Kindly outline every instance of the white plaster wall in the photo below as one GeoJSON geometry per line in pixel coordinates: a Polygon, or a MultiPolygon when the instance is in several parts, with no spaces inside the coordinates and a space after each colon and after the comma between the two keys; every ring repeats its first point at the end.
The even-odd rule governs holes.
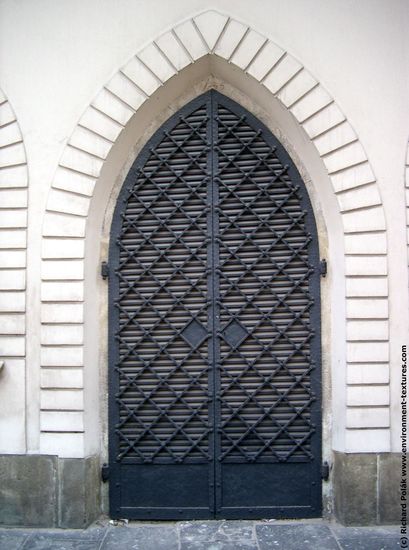
{"type": "MultiPolygon", "coordinates": [[[[382,408],[391,400],[394,414],[392,425],[392,449],[398,450],[399,357],[401,344],[407,340],[408,324],[407,265],[403,259],[406,254],[404,193],[402,174],[409,117],[405,55],[409,18],[407,2],[403,0],[290,0],[252,0],[250,9],[247,0],[222,0],[211,2],[200,0],[121,0],[37,0],[33,2],[2,0],[0,4],[0,84],[13,104],[23,134],[30,171],[30,188],[27,290],[28,294],[27,387],[27,441],[29,453],[39,451],[40,325],[40,298],[39,294],[41,226],[38,222],[43,216],[49,187],[64,147],[81,115],[100,89],[125,62],[144,45],[187,17],[211,7],[244,21],[267,36],[301,61],[335,99],[356,131],[373,167],[385,207],[389,249],[390,349],[392,395],[378,396],[382,408]]],[[[370,449],[376,449],[376,437],[383,430],[370,432],[370,449]]],[[[350,395],[353,402],[361,403],[358,389],[350,395]]],[[[22,386],[16,383],[16,391],[22,391],[22,386]]],[[[85,450],[77,447],[78,456],[85,450]]],[[[82,407],[78,390],[78,407],[82,407]]]]}

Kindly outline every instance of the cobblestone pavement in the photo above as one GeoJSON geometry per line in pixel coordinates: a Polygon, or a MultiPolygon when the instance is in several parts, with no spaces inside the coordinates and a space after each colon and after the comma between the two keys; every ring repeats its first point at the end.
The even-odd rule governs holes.
{"type": "Polygon", "coordinates": [[[209,521],[161,522],[131,522],[127,524],[112,525],[107,521],[98,521],[86,530],[57,530],[4,528],[0,530],[0,550],[236,550],[391,550],[400,548],[399,531],[397,527],[347,528],[334,523],[319,520],[306,522],[300,521],[287,522],[271,520],[267,521],[209,521]]]}

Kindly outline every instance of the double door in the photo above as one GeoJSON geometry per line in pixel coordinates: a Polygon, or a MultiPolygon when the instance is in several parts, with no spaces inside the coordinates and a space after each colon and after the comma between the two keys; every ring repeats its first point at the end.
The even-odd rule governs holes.
{"type": "Polygon", "coordinates": [[[141,519],[304,517],[321,515],[320,452],[320,343],[318,245],[313,213],[304,184],[288,154],[263,124],[235,103],[213,90],[191,102],[159,129],[136,160],[127,177],[117,203],[111,231],[109,300],[110,306],[110,495],[111,517],[141,519]]]}

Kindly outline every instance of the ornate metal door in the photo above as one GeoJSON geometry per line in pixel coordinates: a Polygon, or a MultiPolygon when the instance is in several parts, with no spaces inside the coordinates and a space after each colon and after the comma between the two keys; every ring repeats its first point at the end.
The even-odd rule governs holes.
{"type": "Polygon", "coordinates": [[[110,306],[110,497],[112,517],[138,519],[304,517],[321,515],[320,323],[318,245],[313,214],[305,187],[289,155],[264,125],[238,105],[213,90],[192,101],[158,131],[137,158],[126,179],[117,204],[111,232],[109,300],[110,306]]]}

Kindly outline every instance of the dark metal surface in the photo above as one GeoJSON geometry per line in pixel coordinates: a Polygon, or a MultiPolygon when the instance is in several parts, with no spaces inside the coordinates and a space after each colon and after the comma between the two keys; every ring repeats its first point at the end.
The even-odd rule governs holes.
{"type": "Polygon", "coordinates": [[[101,468],[101,479],[103,482],[104,483],[108,481],[109,479],[109,468],[108,464],[104,463],[101,468]]]}
{"type": "Polygon", "coordinates": [[[308,196],[297,170],[282,146],[258,120],[221,94],[209,92],[187,105],[158,131],[135,162],[120,193],[111,230],[110,261],[110,491],[112,516],[133,518],[276,517],[304,517],[321,515],[319,256],[315,223],[308,196]]]}
{"type": "Polygon", "coordinates": [[[105,281],[109,276],[109,267],[107,262],[106,261],[102,261],[101,264],[101,276],[105,281]]]}

